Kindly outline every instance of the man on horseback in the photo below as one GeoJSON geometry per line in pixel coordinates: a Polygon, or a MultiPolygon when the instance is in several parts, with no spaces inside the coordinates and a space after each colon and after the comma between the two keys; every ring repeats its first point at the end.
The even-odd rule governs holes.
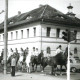
{"type": "Polygon", "coordinates": [[[62,51],[62,46],[60,44],[56,50],[55,55],[56,55],[60,53],[64,53],[62,51]]]}
{"type": "Polygon", "coordinates": [[[7,58],[8,63],[10,61],[11,57],[14,53],[12,49],[13,48],[11,48],[7,58]]]}
{"type": "Polygon", "coordinates": [[[37,47],[34,55],[35,55],[37,58],[39,54],[38,49],[37,47]]]}
{"type": "Polygon", "coordinates": [[[24,52],[23,48],[20,48],[19,57],[18,63],[19,69],[23,71],[23,64],[24,56],[24,52]]]}

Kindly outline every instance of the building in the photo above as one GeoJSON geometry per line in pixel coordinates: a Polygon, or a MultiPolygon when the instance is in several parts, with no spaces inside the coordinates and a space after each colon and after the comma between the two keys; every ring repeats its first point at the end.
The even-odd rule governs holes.
{"type": "MultiPolygon", "coordinates": [[[[55,55],[55,51],[58,46],[61,45],[62,45],[62,50],[65,51],[65,49],[67,46],[67,42],[62,39],[62,32],[69,29],[70,30],[76,32],[76,41],[72,41],[71,44],[71,52],[72,52],[74,57],[75,57],[79,56],[80,58],[80,34],[79,36],[80,32],[80,19],[76,18],[75,15],[70,14],[73,12],[68,12],[67,14],[63,14],[63,13],[55,9],[48,5],[43,5],[36,9],[32,10],[32,11],[21,14],[21,12],[18,12],[18,15],[15,16],[8,19],[8,50],[10,50],[10,48],[13,48],[14,51],[16,47],[19,51],[20,49],[21,48],[26,49],[28,47],[31,52],[33,48],[40,50],[39,51],[39,53],[42,49],[43,50],[46,57],[47,54],[51,54],[49,55],[53,56],[55,55]]],[[[3,48],[4,41],[3,43],[4,38],[3,27],[3,23],[1,23],[0,26],[0,52],[4,47],[3,48]]],[[[72,9],[73,8],[70,4],[70,6],[68,6],[68,9],[72,9]]]]}

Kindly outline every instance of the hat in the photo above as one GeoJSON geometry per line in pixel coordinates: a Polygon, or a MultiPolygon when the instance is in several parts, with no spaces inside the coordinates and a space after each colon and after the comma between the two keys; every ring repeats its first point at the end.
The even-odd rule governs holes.
{"type": "Polygon", "coordinates": [[[62,47],[60,44],[59,47],[62,47]]]}

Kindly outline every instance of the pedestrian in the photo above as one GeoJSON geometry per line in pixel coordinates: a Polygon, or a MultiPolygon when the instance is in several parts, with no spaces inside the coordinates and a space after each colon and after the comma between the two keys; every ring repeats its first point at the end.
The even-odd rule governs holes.
{"type": "Polygon", "coordinates": [[[11,76],[15,76],[15,71],[16,61],[15,56],[12,56],[11,63],[11,76]]]}

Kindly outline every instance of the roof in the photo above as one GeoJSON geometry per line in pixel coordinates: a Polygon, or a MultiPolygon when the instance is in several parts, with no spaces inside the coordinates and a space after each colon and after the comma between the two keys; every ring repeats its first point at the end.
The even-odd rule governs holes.
{"type": "MultiPolygon", "coordinates": [[[[40,7],[31,11],[24,13],[20,15],[16,15],[8,19],[8,28],[9,28],[19,25],[26,24],[38,21],[42,21],[43,18],[43,21],[53,23],[62,24],[74,26],[80,26],[80,19],[76,18],[77,17],[73,18],[69,17],[65,14],[63,14],[63,13],[59,11],[54,8],[50,7],[52,6],[46,5],[44,5],[40,7]]],[[[4,22],[3,21],[0,25],[0,30],[3,29],[4,22]]]]}

